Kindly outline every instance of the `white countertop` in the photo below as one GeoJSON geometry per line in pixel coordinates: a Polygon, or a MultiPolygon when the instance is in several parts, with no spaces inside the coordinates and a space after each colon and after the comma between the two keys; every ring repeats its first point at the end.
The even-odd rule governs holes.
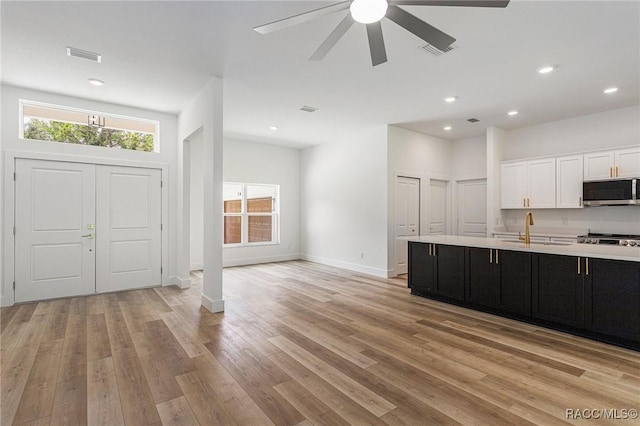
{"type": "Polygon", "coordinates": [[[617,260],[640,262],[640,247],[632,247],[609,245],[574,244],[562,245],[557,245],[541,243],[532,243],[526,247],[522,241],[507,241],[495,238],[476,237],[449,235],[435,235],[433,236],[402,237],[409,241],[460,246],[498,249],[502,250],[521,251],[540,253],[599,258],[617,260]]]}

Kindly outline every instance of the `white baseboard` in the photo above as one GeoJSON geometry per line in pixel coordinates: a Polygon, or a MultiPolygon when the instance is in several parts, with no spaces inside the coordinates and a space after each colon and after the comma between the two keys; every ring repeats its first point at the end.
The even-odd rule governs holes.
{"type": "Polygon", "coordinates": [[[368,266],[332,259],[316,256],[305,254],[301,254],[300,259],[305,260],[336,267],[379,277],[384,278],[388,278],[391,270],[376,268],[368,266]]]}
{"type": "Polygon", "coordinates": [[[249,265],[265,263],[279,262],[284,261],[297,260],[301,259],[300,254],[283,254],[285,255],[267,256],[263,257],[245,258],[233,259],[227,260],[223,260],[223,267],[228,267],[249,265]]]}
{"type": "Polygon", "coordinates": [[[190,265],[190,271],[196,271],[203,270],[204,268],[203,264],[201,263],[194,263],[190,265]]]}
{"type": "Polygon", "coordinates": [[[222,312],[224,311],[224,301],[223,299],[217,300],[213,300],[202,294],[201,299],[201,305],[211,312],[213,313],[222,312]]]}
{"type": "Polygon", "coordinates": [[[191,279],[189,278],[182,278],[174,276],[170,276],[172,277],[169,277],[169,285],[173,285],[177,286],[182,289],[186,289],[191,287],[191,279]]]}

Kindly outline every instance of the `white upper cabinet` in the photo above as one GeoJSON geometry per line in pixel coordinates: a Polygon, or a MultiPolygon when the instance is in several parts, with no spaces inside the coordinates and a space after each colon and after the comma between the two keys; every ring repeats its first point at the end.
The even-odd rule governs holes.
{"type": "Polygon", "coordinates": [[[519,162],[517,163],[512,163],[502,164],[501,169],[501,208],[505,209],[518,208],[526,208],[526,203],[527,185],[526,181],[527,177],[526,162],[519,162]]]}
{"type": "Polygon", "coordinates": [[[556,208],[582,208],[583,182],[583,155],[576,155],[574,156],[566,156],[556,158],[556,208]]]}
{"type": "Polygon", "coordinates": [[[615,157],[615,165],[616,177],[631,177],[635,178],[640,177],[640,147],[614,151],[615,157]]]}
{"type": "Polygon", "coordinates": [[[619,150],[588,153],[584,155],[584,180],[599,180],[613,178],[636,177],[640,177],[640,147],[624,149],[619,150]]]}
{"type": "Polygon", "coordinates": [[[505,209],[520,208],[556,208],[556,165],[555,158],[542,159],[522,162],[504,163],[501,166],[501,208],[505,209]]]}
{"type": "Polygon", "coordinates": [[[532,161],[528,161],[528,186],[527,207],[536,208],[552,208],[556,207],[556,158],[551,158],[532,161]]]}

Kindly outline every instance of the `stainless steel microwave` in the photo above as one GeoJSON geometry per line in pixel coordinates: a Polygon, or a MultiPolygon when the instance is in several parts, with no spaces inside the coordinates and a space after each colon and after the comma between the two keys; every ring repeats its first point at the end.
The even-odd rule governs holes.
{"type": "Polygon", "coordinates": [[[583,183],[583,206],[600,206],[623,205],[640,205],[640,200],[638,200],[637,182],[640,178],[630,178],[626,179],[605,180],[597,181],[589,181],[583,183]]]}

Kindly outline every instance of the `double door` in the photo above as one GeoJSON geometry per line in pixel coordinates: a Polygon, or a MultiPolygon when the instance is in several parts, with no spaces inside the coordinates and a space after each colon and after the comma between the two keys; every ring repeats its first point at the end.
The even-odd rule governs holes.
{"type": "Polygon", "coordinates": [[[20,302],[122,290],[161,284],[161,173],[160,169],[151,169],[25,159],[17,159],[16,163],[15,236],[15,301],[20,302]]]}

